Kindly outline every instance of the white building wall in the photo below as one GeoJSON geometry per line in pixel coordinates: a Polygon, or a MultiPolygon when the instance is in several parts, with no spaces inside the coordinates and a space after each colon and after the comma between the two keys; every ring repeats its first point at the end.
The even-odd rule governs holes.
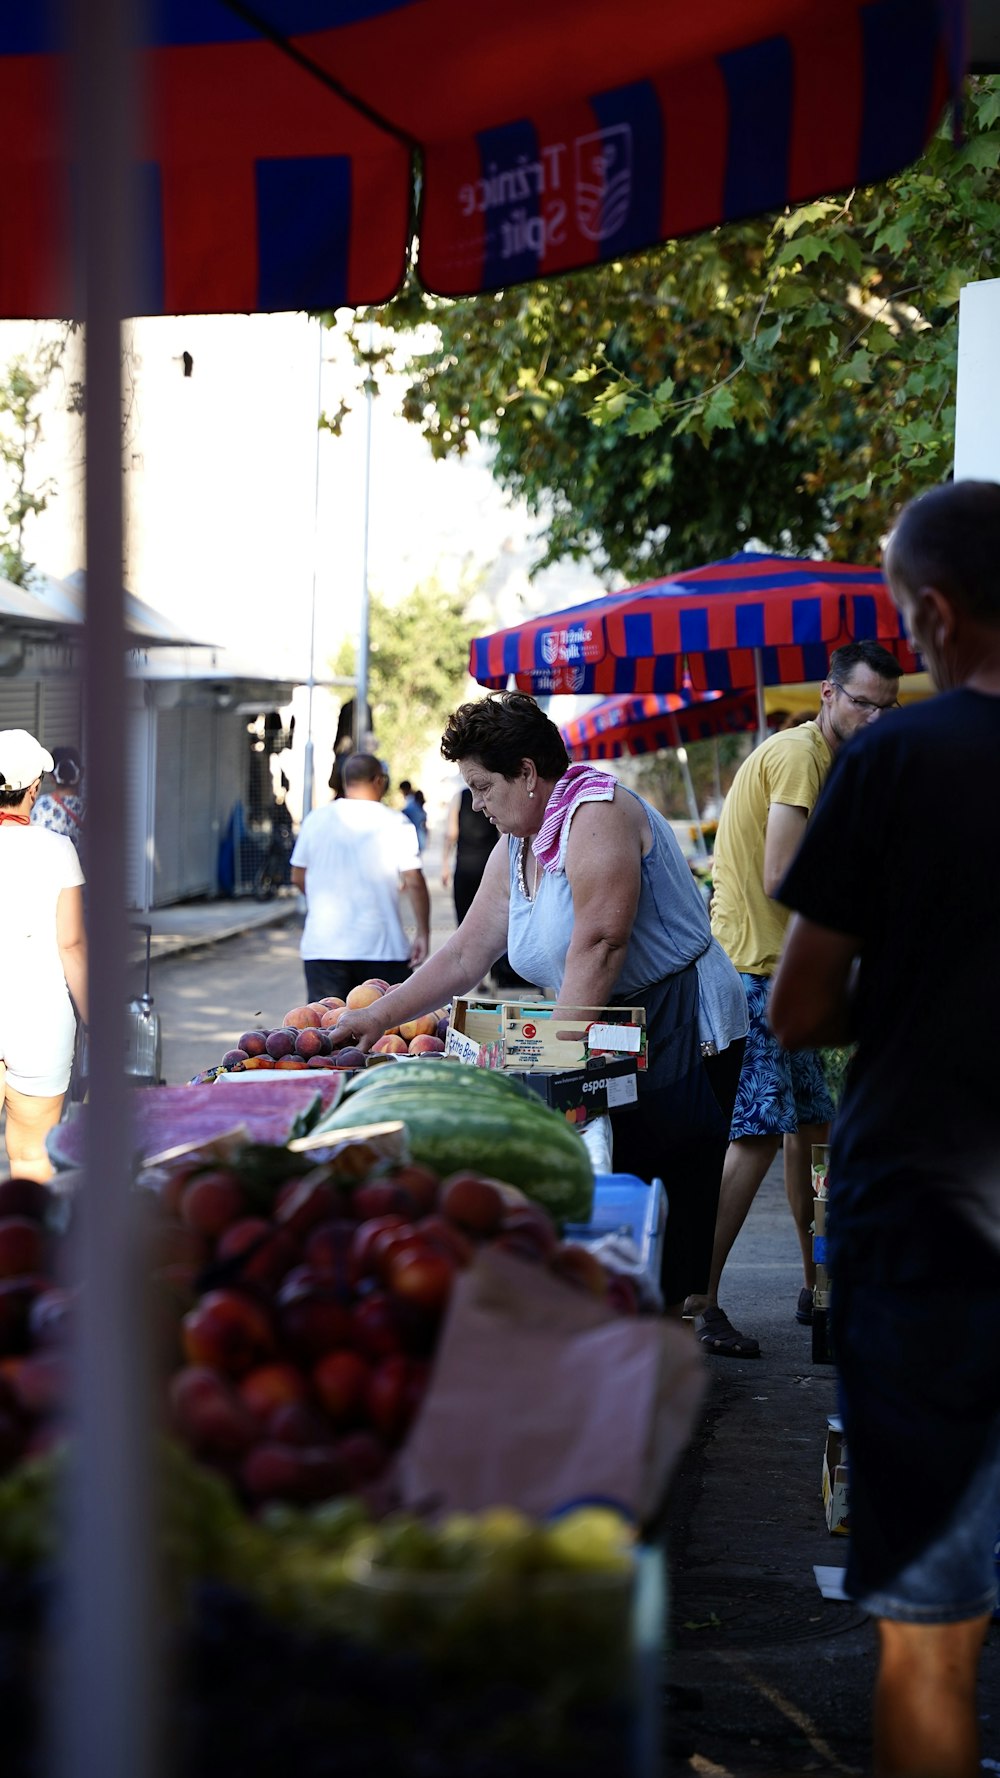
{"type": "Polygon", "coordinates": [[[1000,481],[1000,279],[989,279],[963,288],[960,299],[955,456],[954,473],[956,479],[983,479],[1000,481]]]}

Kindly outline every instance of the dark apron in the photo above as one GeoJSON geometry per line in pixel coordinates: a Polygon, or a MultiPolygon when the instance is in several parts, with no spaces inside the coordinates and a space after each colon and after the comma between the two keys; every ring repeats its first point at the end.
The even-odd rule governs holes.
{"type": "Polygon", "coordinates": [[[660,1281],[667,1305],[707,1288],[721,1176],[727,1148],[731,1108],[723,1108],[714,1094],[701,1052],[697,966],[693,964],[633,995],[614,996],[614,1004],[645,1006],[647,1033],[647,1069],[638,1073],[638,1102],[611,1112],[614,1172],[628,1172],[646,1181],[662,1178],[669,1206],[660,1281]]]}

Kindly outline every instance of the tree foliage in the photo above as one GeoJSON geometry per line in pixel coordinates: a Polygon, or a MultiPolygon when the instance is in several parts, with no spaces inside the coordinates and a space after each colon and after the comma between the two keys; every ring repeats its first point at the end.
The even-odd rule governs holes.
{"type": "Polygon", "coordinates": [[[34,566],[25,553],[25,535],[28,519],[45,511],[55,488],[51,479],[31,485],[31,456],[42,434],[41,403],[66,350],[65,334],[42,345],[32,357],[20,353],[0,373],[0,463],[3,467],[4,496],[0,509],[0,576],[15,585],[27,586],[34,566]]]}
{"type": "MultiPolygon", "coordinates": [[[[389,760],[393,778],[418,778],[425,753],[438,737],[465,684],[470,633],[465,611],[472,589],[448,590],[435,577],[418,585],[408,597],[394,603],[372,593],[369,616],[369,699],[380,754],[389,760]]],[[[332,665],[334,672],[353,676],[357,666],[357,645],[352,638],[345,641],[332,665]]]]}
{"type": "Polygon", "coordinates": [[[1000,239],[1000,78],[984,77],[969,82],[962,145],[956,147],[947,121],[919,162],[889,182],[677,242],[619,264],[460,302],[429,298],[412,286],[374,316],[391,335],[373,367],[362,315],[353,334],[367,376],[402,350],[406,380],[404,410],[439,456],[461,454],[472,435],[493,443],[493,475],[545,521],[545,564],[569,556],[634,579],[680,569],[731,551],[755,537],[771,547],[828,551],[839,559],[871,559],[898,503],[949,473],[954,445],[958,295],[963,284],[996,274],[1000,239]]]}

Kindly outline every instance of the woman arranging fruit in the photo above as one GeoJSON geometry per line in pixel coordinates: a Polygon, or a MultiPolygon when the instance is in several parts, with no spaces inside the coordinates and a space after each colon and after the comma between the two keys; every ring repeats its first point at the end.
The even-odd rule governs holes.
{"type": "Polygon", "coordinates": [[[0,1103],[6,1107],[6,1147],[12,1175],[42,1181],[53,1172],[45,1148],[45,1137],[59,1119],[71,1069],[75,1034],[74,1002],[83,1020],[87,1019],[86,946],[83,917],[83,873],[71,839],[30,823],[43,773],[53,770],[53,758],[27,730],[0,731],[0,923],[6,939],[3,990],[0,1000],[0,1103]]]}
{"type": "Polygon", "coordinates": [[[450,718],[441,745],[445,758],[457,762],[474,801],[508,840],[491,853],[475,900],[457,930],[412,977],[367,1008],[345,1010],[331,1035],[334,1043],[369,1048],[384,1031],[475,987],[504,950],[521,976],[552,988],[565,1009],[619,1004],[645,1006],[649,1047],[647,1071],[639,1076],[639,1104],[613,1113],[615,1167],[644,1179],[664,1178],[670,1207],[662,1280],[664,1300],[673,1309],[708,1274],[721,1173],[747,1026],[745,995],[740,980],[711,934],[704,905],[669,825],[656,811],[608,774],[570,763],[559,731],[533,700],[522,693],[504,693],[461,706],[450,718]]]}

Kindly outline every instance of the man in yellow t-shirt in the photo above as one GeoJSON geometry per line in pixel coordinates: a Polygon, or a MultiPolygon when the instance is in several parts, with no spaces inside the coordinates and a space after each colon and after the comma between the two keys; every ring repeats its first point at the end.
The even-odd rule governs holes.
{"type": "Polygon", "coordinates": [[[813,1214],[810,1163],[812,1143],[826,1141],[833,1107],[817,1051],[783,1052],[767,1025],[766,1005],[790,913],[772,898],[791,863],[838,748],[896,703],[900,667],[889,652],[873,641],[847,644],[832,654],[816,719],[769,737],[741,765],[724,804],[716,840],[713,874],[712,931],[740,973],[747,991],[750,1025],[721,1187],[708,1295],[689,1299],[685,1311],[694,1316],[698,1338],[709,1352],[732,1357],[759,1356],[759,1342],[734,1328],[717,1301],[724,1264],[780,1143],[784,1140],[786,1190],[800,1241],[805,1279],[796,1310],[797,1320],[811,1322],[814,1278],[810,1230],[813,1214]]]}

